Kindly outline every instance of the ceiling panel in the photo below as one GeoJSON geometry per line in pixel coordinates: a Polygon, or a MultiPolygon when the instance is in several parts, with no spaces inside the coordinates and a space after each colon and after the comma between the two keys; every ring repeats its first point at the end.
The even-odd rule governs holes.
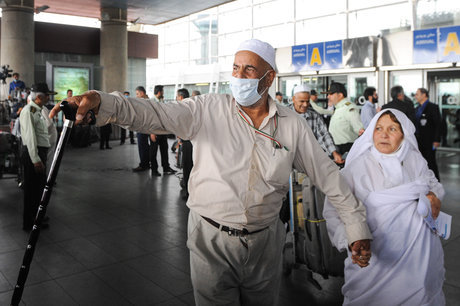
{"type": "Polygon", "coordinates": [[[44,5],[48,5],[47,13],[51,13],[71,15],[87,17],[100,18],[100,7],[114,7],[128,10],[128,20],[134,20],[139,18],[138,23],[149,24],[158,24],[185,16],[225,3],[234,1],[224,0],[146,0],[114,0],[112,1],[104,0],[35,0],[35,6],[38,7],[44,5]]]}

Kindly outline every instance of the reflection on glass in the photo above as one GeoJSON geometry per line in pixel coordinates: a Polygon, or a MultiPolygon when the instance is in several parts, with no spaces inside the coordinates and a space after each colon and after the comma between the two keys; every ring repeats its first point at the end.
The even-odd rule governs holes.
{"type": "Polygon", "coordinates": [[[429,0],[418,0],[416,6],[416,13],[415,28],[420,29],[445,26],[459,24],[459,19],[460,7],[456,1],[448,0],[439,0],[435,1],[429,0]],[[453,5],[455,3],[458,5],[453,5]]]}
{"type": "Polygon", "coordinates": [[[442,77],[435,80],[436,86],[436,92],[434,96],[435,101],[431,101],[441,106],[440,107],[443,122],[441,130],[441,145],[444,147],[460,147],[460,77],[442,77]]]}
{"type": "MultiPolygon", "coordinates": [[[[399,85],[403,87],[405,95],[412,99],[415,106],[415,94],[418,88],[422,86],[423,82],[422,71],[396,71],[391,73],[390,84],[390,88],[394,86],[399,85]]],[[[390,101],[391,101],[391,97],[388,95],[390,101]]]]}

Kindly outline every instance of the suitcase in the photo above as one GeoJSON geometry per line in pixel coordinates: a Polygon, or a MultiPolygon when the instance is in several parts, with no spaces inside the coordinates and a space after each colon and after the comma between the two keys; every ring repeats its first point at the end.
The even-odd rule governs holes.
{"type": "Polygon", "coordinates": [[[310,179],[304,174],[295,171],[291,174],[290,185],[290,189],[288,197],[288,206],[284,203],[280,213],[280,219],[286,219],[287,211],[289,212],[289,230],[287,233],[284,251],[283,270],[286,275],[289,275],[293,268],[307,271],[309,280],[319,289],[322,288],[312,275],[313,272],[319,274],[325,279],[331,276],[344,276],[344,261],[348,253],[338,251],[331,243],[327,233],[326,222],[322,214],[324,203],[325,195],[311,183],[310,179]]]}

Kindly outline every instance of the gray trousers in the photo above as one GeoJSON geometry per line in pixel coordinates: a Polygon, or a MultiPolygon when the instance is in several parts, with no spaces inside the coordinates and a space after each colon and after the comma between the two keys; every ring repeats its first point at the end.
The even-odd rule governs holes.
{"type": "Polygon", "coordinates": [[[282,271],[282,253],[285,240],[285,229],[279,219],[270,225],[266,230],[243,237],[231,236],[210,224],[199,215],[191,211],[189,215],[188,228],[188,238],[187,245],[190,251],[191,276],[194,292],[195,301],[197,306],[238,305],[277,305],[282,271]]]}

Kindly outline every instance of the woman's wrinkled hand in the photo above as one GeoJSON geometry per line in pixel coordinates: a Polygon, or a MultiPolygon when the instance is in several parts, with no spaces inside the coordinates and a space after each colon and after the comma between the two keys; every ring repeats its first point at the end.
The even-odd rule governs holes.
{"type": "MultiPolygon", "coordinates": [[[[66,98],[65,100],[69,102],[70,107],[77,109],[76,119],[75,124],[79,124],[82,123],[86,124],[90,123],[91,116],[87,113],[92,110],[96,116],[99,110],[100,102],[100,96],[97,92],[93,91],[89,91],[81,95],[66,98]]],[[[60,103],[57,103],[51,111],[49,117],[52,118],[56,116],[60,111],[60,103]]]]}
{"type": "Polygon", "coordinates": [[[434,193],[430,191],[426,196],[429,200],[431,204],[431,209],[433,218],[436,219],[438,216],[440,212],[441,206],[441,202],[434,193]]]}

